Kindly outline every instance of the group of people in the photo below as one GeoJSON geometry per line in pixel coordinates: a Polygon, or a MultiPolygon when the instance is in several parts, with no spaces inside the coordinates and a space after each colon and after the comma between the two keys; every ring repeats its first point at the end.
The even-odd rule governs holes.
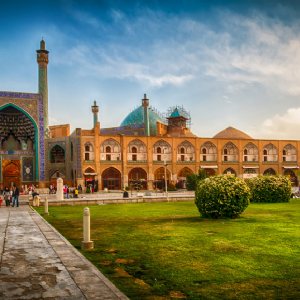
{"type": "Polygon", "coordinates": [[[19,207],[19,194],[20,194],[19,190],[17,186],[12,186],[10,189],[6,186],[3,191],[3,197],[5,201],[6,207],[8,207],[11,205],[12,207],[17,206],[15,207],[19,207]]]}

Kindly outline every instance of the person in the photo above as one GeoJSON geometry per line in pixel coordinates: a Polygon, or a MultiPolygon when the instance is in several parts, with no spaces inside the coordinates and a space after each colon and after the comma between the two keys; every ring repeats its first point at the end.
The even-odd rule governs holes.
{"type": "Polygon", "coordinates": [[[17,206],[15,207],[19,207],[19,190],[17,186],[15,186],[13,187],[12,202],[12,207],[17,206]]]}
{"type": "Polygon", "coordinates": [[[5,203],[7,207],[10,206],[10,192],[8,187],[6,186],[3,192],[3,196],[4,196],[5,203]]]}
{"type": "Polygon", "coordinates": [[[77,188],[75,188],[74,193],[74,198],[78,198],[78,194],[79,192],[77,188]]]}

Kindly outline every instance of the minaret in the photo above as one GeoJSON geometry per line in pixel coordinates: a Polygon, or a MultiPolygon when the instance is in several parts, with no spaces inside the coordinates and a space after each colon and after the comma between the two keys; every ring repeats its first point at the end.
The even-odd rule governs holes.
{"type": "Polygon", "coordinates": [[[94,129],[96,125],[97,125],[98,119],[99,106],[97,106],[96,101],[94,101],[94,105],[90,108],[92,108],[92,112],[94,117],[94,129]]]}
{"type": "Polygon", "coordinates": [[[145,136],[150,136],[150,130],[149,113],[149,99],[147,99],[146,94],[144,94],[144,98],[142,100],[142,105],[144,109],[144,124],[145,132],[145,136]]]}
{"type": "Polygon", "coordinates": [[[42,97],[43,102],[44,120],[44,131],[47,136],[48,132],[48,84],[47,75],[48,55],[49,51],[46,50],[45,45],[45,41],[42,39],[40,43],[40,49],[36,50],[37,54],[37,62],[39,67],[38,71],[39,83],[38,93],[43,96],[42,97]]]}

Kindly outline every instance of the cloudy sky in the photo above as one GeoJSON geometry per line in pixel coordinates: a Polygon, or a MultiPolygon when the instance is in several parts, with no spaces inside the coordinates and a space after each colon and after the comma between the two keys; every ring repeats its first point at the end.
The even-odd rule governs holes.
{"type": "Polygon", "coordinates": [[[95,99],[100,107],[100,121],[102,127],[118,126],[130,111],[140,105],[144,92],[148,96],[151,105],[164,114],[170,106],[182,105],[190,112],[192,120],[192,131],[199,136],[211,137],[228,126],[233,126],[256,138],[300,139],[300,2],[267,0],[253,1],[200,0],[106,1],[81,1],[63,0],[41,1],[1,0],[0,8],[0,90],[11,91],[38,92],[37,76],[36,51],[42,36],[50,53],[50,62],[48,68],[50,121],[51,125],[70,123],[73,131],[76,127],[91,128],[93,121],[90,107],[95,99]]]}

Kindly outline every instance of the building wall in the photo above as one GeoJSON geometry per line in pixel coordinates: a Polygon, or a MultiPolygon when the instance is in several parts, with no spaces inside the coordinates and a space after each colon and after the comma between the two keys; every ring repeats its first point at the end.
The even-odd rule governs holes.
{"type": "Polygon", "coordinates": [[[160,161],[153,159],[154,154],[153,149],[154,145],[159,141],[166,141],[171,147],[171,153],[167,155],[167,169],[171,174],[170,179],[173,183],[177,182],[180,173],[185,167],[197,174],[199,169],[213,169],[216,174],[222,174],[229,168],[233,169],[237,176],[242,177],[246,177],[251,175],[244,175],[246,170],[255,169],[256,174],[250,176],[255,176],[259,174],[263,174],[267,169],[272,168],[278,174],[283,174],[285,170],[290,169],[296,172],[300,163],[300,141],[286,140],[224,139],[204,138],[194,137],[188,138],[180,137],[163,137],[125,136],[119,135],[103,136],[99,135],[99,128],[95,128],[94,130],[82,131],[80,136],[81,154],[82,176],[77,176],[77,181],[84,182],[84,173],[88,168],[95,171],[95,179],[98,180],[99,189],[103,189],[102,182],[102,175],[105,170],[112,167],[118,170],[122,176],[122,187],[128,186],[128,175],[131,170],[135,168],[141,168],[146,171],[149,189],[153,188],[152,184],[155,179],[155,173],[159,168],[164,167],[164,158],[160,161]],[[121,151],[119,160],[107,160],[100,152],[101,144],[108,140],[115,140],[120,146],[121,151]],[[130,155],[128,151],[128,144],[136,139],[146,144],[146,160],[129,160],[130,155]],[[215,161],[205,161],[201,160],[201,146],[206,142],[212,142],[216,147],[217,153],[215,161]],[[244,161],[244,148],[249,142],[257,147],[258,153],[258,161],[244,161]],[[181,156],[179,146],[184,142],[188,142],[193,146],[194,150],[193,159],[181,161],[181,156]],[[227,143],[231,143],[237,147],[237,157],[236,161],[224,161],[224,157],[223,148],[227,143]],[[278,159],[277,161],[264,161],[264,157],[263,153],[264,147],[269,144],[276,146],[278,159]],[[283,161],[283,148],[289,144],[296,148],[296,161],[283,161]],[[93,159],[85,160],[85,144],[91,144],[94,152],[93,159]]]}

